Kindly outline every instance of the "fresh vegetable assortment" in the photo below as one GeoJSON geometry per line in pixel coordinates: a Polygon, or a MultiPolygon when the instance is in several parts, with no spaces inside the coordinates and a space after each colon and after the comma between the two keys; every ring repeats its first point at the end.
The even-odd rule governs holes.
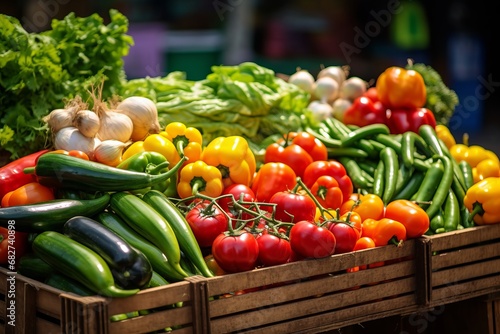
{"type": "MultiPolygon", "coordinates": [[[[467,138],[459,144],[445,125],[458,101],[431,67],[411,63],[405,68],[392,66],[380,74],[372,88],[362,78],[350,77],[347,67],[331,66],[323,69],[316,78],[301,69],[284,81],[271,70],[249,62],[234,66],[214,66],[206,79],[193,83],[176,71],[162,78],[148,78],[120,81],[120,85],[100,87],[103,92],[91,93],[93,103],[85,103],[77,95],[64,105],[61,101],[42,119],[54,140],[50,148],[25,155],[0,168],[0,265],[7,266],[11,224],[15,221],[16,264],[19,272],[61,289],[83,295],[99,294],[110,297],[126,297],[148,288],[176,282],[194,275],[210,277],[378,247],[397,247],[409,239],[486,224],[500,223],[498,199],[500,164],[496,154],[479,146],[468,146],[467,138]],[[118,101],[104,100],[110,91],[120,92],[118,101]]],[[[363,270],[385,265],[381,262],[350,269],[363,270]]],[[[128,39],[119,40],[123,49],[128,39]]],[[[112,85],[118,74],[107,82],[112,85]]]]}

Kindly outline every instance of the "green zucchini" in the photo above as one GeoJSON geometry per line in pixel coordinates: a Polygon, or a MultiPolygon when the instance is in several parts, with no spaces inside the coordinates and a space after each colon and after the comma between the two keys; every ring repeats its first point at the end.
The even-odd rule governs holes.
{"type": "Polygon", "coordinates": [[[171,176],[175,175],[186,159],[184,155],[179,162],[165,173],[154,175],[146,173],[126,170],[110,166],[100,163],[86,160],[67,155],[59,154],[46,154],[39,158],[35,167],[25,169],[25,173],[36,173],[39,184],[55,188],[84,190],[88,192],[95,191],[103,191],[107,192],[135,190],[150,187],[156,184],[169,180],[171,176]]]}
{"type": "Polygon", "coordinates": [[[95,293],[79,282],[75,280],[70,278],[63,274],[55,272],[53,272],[45,279],[44,283],[55,288],[82,296],[90,296],[95,295],[95,293]]]}
{"type": "Polygon", "coordinates": [[[46,231],[39,234],[35,239],[32,246],[34,253],[50,265],[56,270],[79,282],[95,293],[108,297],[123,297],[132,296],[141,290],[138,289],[123,290],[116,286],[111,271],[109,267],[102,257],[89,248],[61,233],[54,231],[46,231]]]}
{"type": "Polygon", "coordinates": [[[110,268],[117,285],[123,289],[141,289],[147,286],[152,276],[152,268],[150,263],[146,256],[137,249],[131,246],[128,242],[111,230],[91,218],[80,216],[75,216],[67,221],[64,225],[64,234],[93,250],[103,258],[110,268]]]}
{"type": "Polygon", "coordinates": [[[42,282],[50,276],[53,272],[53,268],[47,263],[38,256],[32,252],[25,254],[19,258],[18,263],[17,272],[22,275],[35,280],[42,282]]]}
{"type": "Polygon", "coordinates": [[[172,267],[182,275],[186,277],[189,275],[180,267],[180,246],[174,231],[165,218],[150,205],[137,196],[133,194],[125,192],[116,192],[111,195],[110,208],[133,229],[156,246],[164,253],[172,267]]]}
{"type": "Polygon", "coordinates": [[[107,227],[126,240],[129,244],[143,252],[151,263],[153,270],[166,279],[174,282],[183,280],[186,276],[180,274],[172,267],[167,258],[158,247],[157,247],[140,235],[128,225],[117,215],[114,213],[105,211],[97,215],[96,219],[102,224],[107,227]]]}
{"type": "MultiPolygon", "coordinates": [[[[16,230],[24,232],[36,232],[52,230],[61,230],[66,221],[75,216],[92,216],[104,210],[108,205],[110,200],[110,196],[107,192],[93,199],[58,199],[40,203],[0,208],[0,226],[8,227],[10,221],[15,221],[16,230]]],[[[51,156],[58,156],[61,154],[48,154],[51,156]]]]}
{"type": "Polygon", "coordinates": [[[152,207],[165,218],[170,226],[173,230],[178,241],[181,250],[205,277],[212,277],[214,276],[205,261],[199,245],[184,215],[179,210],[164,194],[157,190],[150,190],[143,195],[143,200],[152,207]]]}

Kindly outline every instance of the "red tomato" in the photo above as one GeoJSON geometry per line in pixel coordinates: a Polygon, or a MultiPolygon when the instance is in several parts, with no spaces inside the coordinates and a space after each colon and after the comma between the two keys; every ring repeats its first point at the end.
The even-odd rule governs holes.
{"type": "Polygon", "coordinates": [[[290,244],[294,252],[305,258],[322,258],[327,257],[335,253],[336,243],[335,235],[326,228],[318,225],[309,221],[298,221],[290,230],[290,244]]]}
{"type": "Polygon", "coordinates": [[[12,272],[18,264],[18,259],[29,251],[29,242],[28,244],[29,233],[25,232],[18,232],[13,229],[9,229],[4,227],[0,227],[0,265],[5,265],[9,264],[9,268],[12,272]],[[14,265],[11,269],[10,264],[14,265]]]}
{"type": "Polygon", "coordinates": [[[275,219],[285,222],[289,222],[293,223],[304,220],[313,222],[316,212],[316,206],[313,200],[308,195],[304,195],[288,191],[281,191],[274,194],[269,201],[269,203],[275,203],[275,219]]]}
{"type": "MultiPolygon", "coordinates": [[[[235,183],[225,187],[218,202],[222,209],[228,213],[232,217],[238,217],[239,213],[239,209],[234,206],[234,201],[252,202],[256,201],[254,191],[248,186],[243,184],[237,184],[235,183]]],[[[243,212],[241,216],[242,219],[249,219],[253,218],[253,214],[243,212]]],[[[248,208],[248,204],[244,206],[248,208]]]]}
{"type": "Polygon", "coordinates": [[[200,201],[187,212],[186,218],[200,247],[211,247],[214,239],[228,228],[228,220],[225,214],[215,205],[209,201],[200,201]]]}
{"type": "Polygon", "coordinates": [[[259,253],[258,243],[253,234],[244,231],[240,234],[234,235],[230,235],[223,233],[219,234],[215,239],[212,246],[212,253],[219,266],[226,272],[234,273],[252,270],[256,267],[259,253]]]}
{"type": "Polygon", "coordinates": [[[335,253],[338,254],[345,253],[353,251],[357,241],[360,237],[359,232],[354,227],[342,222],[336,222],[328,225],[328,229],[332,232],[335,237],[336,242],[335,253]]]}
{"type": "Polygon", "coordinates": [[[260,263],[264,266],[270,266],[282,264],[287,263],[290,258],[292,254],[291,247],[289,241],[285,239],[269,233],[265,233],[258,236],[256,239],[258,243],[259,250],[259,254],[258,258],[260,263]]]}

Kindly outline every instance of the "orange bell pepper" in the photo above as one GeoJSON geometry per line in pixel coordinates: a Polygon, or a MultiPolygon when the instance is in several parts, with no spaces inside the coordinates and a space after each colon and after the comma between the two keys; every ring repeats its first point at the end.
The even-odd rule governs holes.
{"type": "Polygon", "coordinates": [[[404,225],[400,222],[392,219],[387,218],[383,218],[379,220],[371,219],[364,219],[362,226],[362,237],[370,237],[374,241],[376,246],[384,246],[393,243],[399,246],[401,245],[403,241],[407,239],[406,233],[406,229],[404,225]]]}
{"type": "Polygon", "coordinates": [[[399,199],[391,202],[386,206],[385,215],[384,217],[400,222],[406,227],[406,235],[407,239],[420,237],[429,229],[430,223],[430,219],[425,210],[414,202],[404,199],[399,199]]]}
{"type": "Polygon", "coordinates": [[[360,194],[353,194],[350,198],[343,203],[340,209],[340,213],[341,215],[349,211],[353,211],[358,213],[361,217],[362,221],[369,218],[377,220],[383,218],[385,207],[384,209],[384,204],[380,196],[373,194],[368,194],[364,195],[360,194]]]}
{"type": "Polygon", "coordinates": [[[383,105],[390,109],[420,108],[425,107],[427,95],[425,83],[421,74],[414,70],[408,70],[401,67],[393,66],[386,69],[377,79],[376,84],[377,94],[379,99],[383,105]]]}

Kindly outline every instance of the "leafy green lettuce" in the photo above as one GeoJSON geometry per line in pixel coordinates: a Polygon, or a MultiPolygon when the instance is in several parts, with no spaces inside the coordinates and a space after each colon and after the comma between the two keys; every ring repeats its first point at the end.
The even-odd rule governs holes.
{"type": "Polygon", "coordinates": [[[124,96],[137,95],[142,95],[153,99],[157,104],[160,123],[164,125],[174,121],[179,121],[199,129],[202,133],[205,144],[219,136],[241,135],[250,141],[253,149],[257,150],[268,137],[300,130],[314,122],[311,112],[307,108],[310,98],[309,94],[292,84],[286,82],[275,75],[274,71],[251,62],[246,62],[233,66],[213,66],[212,71],[204,80],[196,81],[187,81],[181,72],[173,72],[162,78],[143,78],[129,81],[125,86],[124,96]]]}

